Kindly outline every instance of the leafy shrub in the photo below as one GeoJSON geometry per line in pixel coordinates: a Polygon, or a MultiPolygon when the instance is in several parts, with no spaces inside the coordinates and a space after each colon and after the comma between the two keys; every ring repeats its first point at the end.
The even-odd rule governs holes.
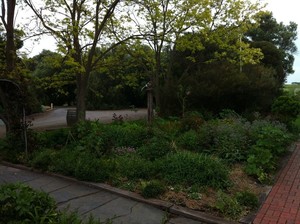
{"type": "Polygon", "coordinates": [[[165,139],[163,138],[153,137],[148,144],[146,144],[137,150],[137,151],[142,157],[151,161],[153,161],[166,155],[172,151],[171,146],[169,142],[165,139]]]}
{"type": "Polygon", "coordinates": [[[292,138],[292,136],[288,133],[287,129],[283,128],[282,126],[270,123],[265,125],[260,128],[255,130],[255,144],[253,145],[269,150],[275,156],[279,156],[284,152],[285,152],[287,146],[290,142],[292,138]]]}
{"type": "Polygon", "coordinates": [[[54,150],[50,149],[43,149],[34,153],[30,162],[31,166],[32,166],[38,169],[45,170],[49,170],[52,164],[53,164],[53,160],[56,152],[54,150]]]}
{"type": "Polygon", "coordinates": [[[153,180],[154,181],[147,182],[143,187],[141,193],[144,198],[155,198],[164,193],[165,191],[165,187],[161,182],[153,180]]]}
{"type": "Polygon", "coordinates": [[[223,215],[232,219],[238,219],[242,211],[242,208],[238,201],[235,197],[232,197],[221,191],[218,191],[217,198],[217,200],[215,206],[223,215]]]}
{"type": "Polygon", "coordinates": [[[220,118],[223,119],[241,119],[241,116],[233,110],[229,109],[223,109],[219,114],[220,118]]]}
{"type": "Polygon", "coordinates": [[[270,173],[275,170],[278,158],[285,152],[288,145],[291,142],[292,138],[285,126],[280,123],[276,122],[272,122],[267,120],[255,120],[251,126],[249,133],[249,137],[252,143],[251,149],[249,150],[246,167],[246,173],[253,176],[258,177],[259,181],[263,182],[267,181],[270,173]]]}
{"type": "Polygon", "coordinates": [[[137,180],[138,179],[148,179],[154,176],[157,172],[155,167],[152,162],[149,161],[142,158],[135,154],[129,154],[131,155],[123,156],[116,157],[117,171],[121,176],[126,177],[129,179],[137,180]]]}
{"type": "Polygon", "coordinates": [[[214,143],[213,147],[216,154],[221,158],[229,162],[237,162],[246,160],[247,150],[249,146],[249,141],[247,135],[248,128],[248,124],[240,119],[224,119],[222,120],[217,120],[214,129],[214,143]]]}
{"type": "Polygon", "coordinates": [[[180,124],[180,129],[181,131],[198,130],[200,126],[204,123],[203,115],[195,111],[191,111],[193,112],[187,112],[184,117],[184,118],[181,119],[180,124]]]}
{"type": "Polygon", "coordinates": [[[215,188],[225,188],[229,186],[228,171],[227,167],[219,160],[209,156],[205,155],[198,154],[190,152],[179,152],[177,153],[168,155],[162,162],[162,175],[165,180],[170,183],[173,184],[199,185],[212,187],[215,188]]]}
{"type": "Polygon", "coordinates": [[[300,112],[300,104],[299,99],[296,98],[298,97],[289,94],[285,94],[285,95],[280,96],[273,102],[272,107],[272,112],[276,115],[277,119],[278,119],[283,122],[289,124],[296,119],[300,112]]]}
{"type": "Polygon", "coordinates": [[[92,154],[87,152],[83,149],[81,150],[77,148],[75,149],[66,149],[62,150],[55,154],[54,162],[51,167],[53,171],[58,172],[62,174],[72,176],[77,178],[81,180],[92,181],[104,181],[110,178],[111,174],[115,168],[115,164],[113,160],[102,158],[101,159],[97,158],[92,154]]]}
{"type": "MultiPolygon", "coordinates": [[[[91,224],[100,224],[102,222],[95,220],[91,215],[87,221],[88,222],[83,222],[79,217],[78,213],[74,212],[64,211],[57,211],[55,201],[47,193],[34,190],[28,186],[22,184],[16,183],[18,184],[5,184],[0,186],[0,224],[5,224],[9,223],[14,224],[20,223],[21,224],[42,223],[65,224],[82,224],[86,223],[91,224]]],[[[108,221],[104,223],[110,223],[108,219],[108,221]]]]}
{"type": "Polygon", "coordinates": [[[54,211],[56,207],[55,201],[47,194],[43,192],[36,191],[29,187],[25,185],[21,184],[5,184],[0,187],[0,215],[1,219],[0,223],[18,222],[22,221],[22,223],[33,223],[29,221],[34,219],[35,223],[42,223],[42,220],[49,221],[56,212],[54,211]]]}
{"type": "Polygon", "coordinates": [[[240,205],[250,208],[252,210],[257,208],[259,204],[259,202],[257,196],[255,194],[248,191],[241,191],[243,192],[238,192],[235,196],[236,199],[240,205]]]}
{"type": "Polygon", "coordinates": [[[147,140],[148,139],[152,137],[152,134],[148,127],[144,124],[139,123],[135,122],[126,122],[121,125],[111,125],[107,127],[107,134],[114,142],[114,146],[119,147],[130,147],[137,148],[143,145],[147,140]]]}
{"type": "Polygon", "coordinates": [[[68,138],[69,132],[70,130],[65,128],[61,128],[61,129],[47,131],[41,132],[37,132],[37,138],[39,142],[39,147],[44,148],[54,148],[58,149],[66,145],[68,138]]]}
{"type": "Polygon", "coordinates": [[[200,142],[198,133],[194,130],[190,130],[186,132],[179,136],[178,140],[178,144],[181,148],[193,151],[201,151],[200,146],[200,142]]]}
{"type": "Polygon", "coordinates": [[[274,158],[272,154],[269,150],[258,147],[253,147],[249,156],[247,160],[247,162],[245,170],[248,175],[251,175],[256,177],[262,182],[266,181],[268,179],[266,175],[275,169],[275,162],[274,158]]]}

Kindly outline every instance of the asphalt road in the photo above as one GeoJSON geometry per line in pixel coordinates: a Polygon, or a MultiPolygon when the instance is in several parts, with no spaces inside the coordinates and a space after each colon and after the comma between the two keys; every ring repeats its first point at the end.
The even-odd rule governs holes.
{"type": "MultiPolygon", "coordinates": [[[[44,130],[53,129],[61,127],[67,127],[66,117],[68,108],[56,108],[52,110],[42,113],[34,114],[27,117],[27,121],[32,121],[32,125],[31,128],[38,130],[44,130]]],[[[126,120],[146,119],[147,113],[147,109],[127,110],[116,110],[94,111],[86,111],[86,119],[91,120],[98,120],[104,123],[112,122],[113,114],[116,114],[116,116],[122,115],[125,121],[126,120]]],[[[2,121],[0,119],[0,137],[5,136],[5,127],[2,121]]]]}

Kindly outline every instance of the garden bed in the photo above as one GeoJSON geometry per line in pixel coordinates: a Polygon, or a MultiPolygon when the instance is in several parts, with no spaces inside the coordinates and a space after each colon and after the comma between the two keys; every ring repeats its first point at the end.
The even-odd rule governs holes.
{"type": "MultiPolygon", "coordinates": [[[[260,195],[266,191],[266,185],[271,183],[277,167],[276,165],[285,154],[288,146],[294,139],[282,123],[263,119],[256,119],[250,122],[235,114],[226,114],[216,119],[206,120],[200,115],[196,113],[190,113],[183,119],[175,119],[169,120],[157,119],[151,127],[142,121],[127,122],[122,119],[115,119],[112,124],[102,124],[98,122],[83,122],[70,129],[63,129],[54,131],[34,133],[31,137],[32,152],[30,154],[30,159],[26,163],[36,168],[74,177],[81,180],[107,183],[113,186],[139,193],[146,198],[157,198],[196,210],[205,212],[229,219],[237,220],[258,208],[260,195]]],[[[1,143],[2,156],[7,159],[23,161],[24,157],[20,154],[16,157],[9,153],[5,154],[11,146],[8,139],[1,143]]]]}

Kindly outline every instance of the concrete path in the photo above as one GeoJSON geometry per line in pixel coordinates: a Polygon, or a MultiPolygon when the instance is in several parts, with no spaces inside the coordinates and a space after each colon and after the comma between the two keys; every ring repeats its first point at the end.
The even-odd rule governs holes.
{"type": "Polygon", "coordinates": [[[300,224],[300,143],[298,143],[290,158],[288,162],[284,168],[280,173],[278,179],[272,189],[256,216],[256,217],[253,223],[256,224],[300,224]]]}
{"type": "MultiPolygon", "coordinates": [[[[26,184],[35,189],[44,191],[50,194],[56,201],[59,209],[67,208],[73,211],[78,211],[83,219],[88,218],[90,215],[103,221],[110,219],[116,224],[161,224],[165,223],[170,224],[204,224],[204,222],[197,221],[186,217],[172,214],[170,218],[168,213],[158,207],[164,207],[157,203],[158,206],[154,206],[143,202],[124,197],[119,194],[104,190],[96,185],[90,185],[85,182],[80,182],[73,179],[45,174],[31,171],[27,169],[23,169],[0,164],[0,184],[21,182],[26,184]]],[[[217,221],[215,222],[208,222],[211,223],[224,223],[221,221],[217,221]]]]}

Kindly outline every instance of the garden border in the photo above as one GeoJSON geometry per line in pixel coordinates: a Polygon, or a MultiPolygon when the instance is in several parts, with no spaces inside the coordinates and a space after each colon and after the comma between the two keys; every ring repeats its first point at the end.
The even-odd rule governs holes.
{"type": "MultiPolygon", "coordinates": [[[[180,206],[178,206],[172,203],[163,201],[158,199],[145,199],[140,195],[136,193],[121,189],[113,187],[107,184],[90,182],[80,181],[74,178],[65,176],[58,174],[49,172],[45,172],[29,167],[19,164],[15,164],[4,161],[0,161],[0,164],[11,167],[19,169],[26,170],[46,175],[60,178],[66,180],[71,181],[75,183],[80,184],[94,188],[110,192],[126,198],[128,198],[140,202],[150,205],[163,210],[167,212],[172,214],[181,216],[195,220],[204,222],[208,224],[229,224],[246,223],[246,222],[242,221],[238,222],[230,221],[201,212],[180,206]]],[[[247,222],[248,224],[252,222],[247,222]]]]}

